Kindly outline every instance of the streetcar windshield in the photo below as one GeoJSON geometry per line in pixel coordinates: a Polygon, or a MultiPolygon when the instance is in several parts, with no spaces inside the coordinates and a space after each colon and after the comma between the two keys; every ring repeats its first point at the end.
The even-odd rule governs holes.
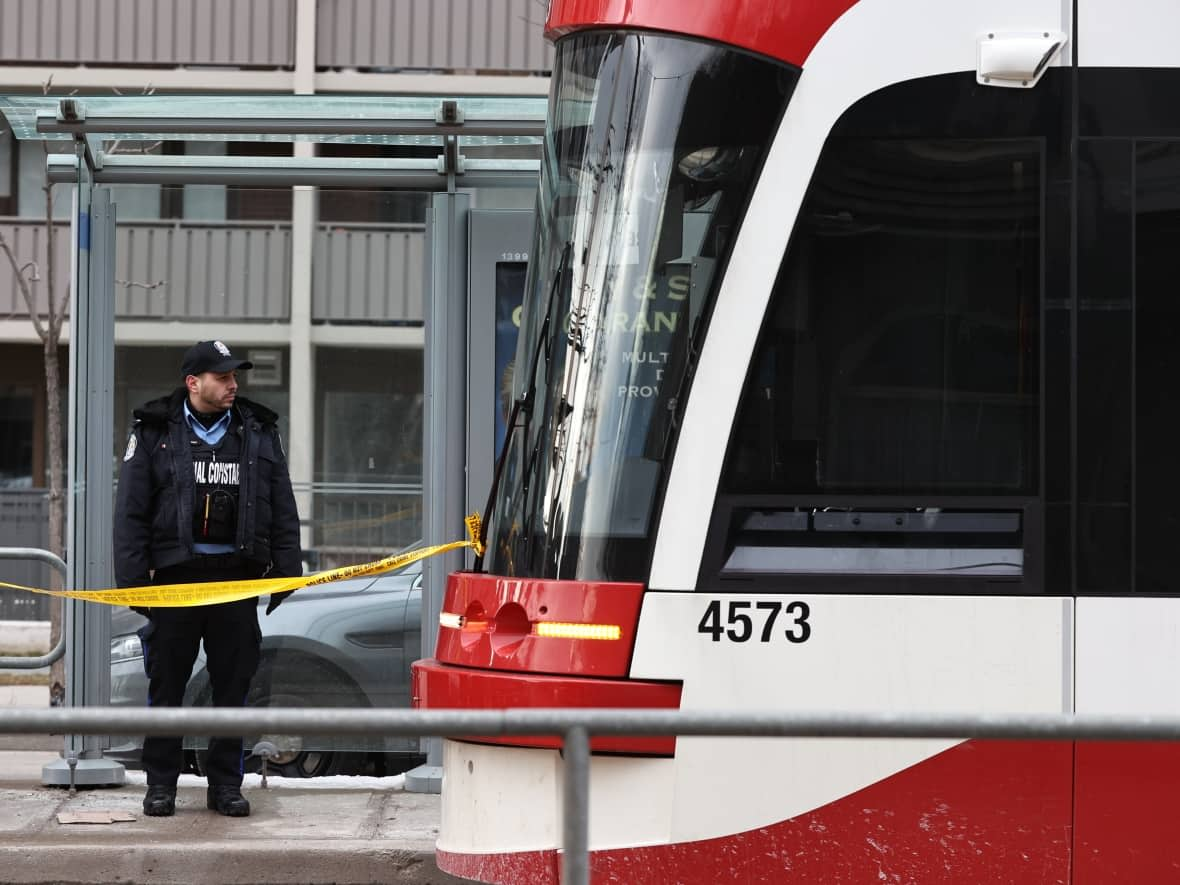
{"type": "Polygon", "coordinates": [[[539,196],[537,230],[512,381],[513,397],[522,403],[508,449],[490,526],[489,567],[496,574],[586,580],[642,580],[650,560],[652,519],[658,511],[665,465],[674,444],[679,413],[691,379],[696,351],[720,275],[770,141],[797,78],[797,70],[727,48],[656,34],[596,32],[568,36],[558,43],[539,196]]]}

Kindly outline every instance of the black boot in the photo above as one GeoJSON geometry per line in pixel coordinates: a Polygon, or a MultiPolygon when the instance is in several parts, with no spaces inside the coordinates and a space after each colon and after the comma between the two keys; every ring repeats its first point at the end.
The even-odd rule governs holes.
{"type": "Polygon", "coordinates": [[[175,811],[176,788],[163,785],[148,785],[143,803],[143,809],[146,816],[172,816],[175,811]]]}
{"type": "Polygon", "coordinates": [[[223,815],[234,817],[244,817],[250,815],[250,806],[248,801],[242,796],[240,787],[227,785],[209,785],[207,792],[207,807],[223,815]]]}

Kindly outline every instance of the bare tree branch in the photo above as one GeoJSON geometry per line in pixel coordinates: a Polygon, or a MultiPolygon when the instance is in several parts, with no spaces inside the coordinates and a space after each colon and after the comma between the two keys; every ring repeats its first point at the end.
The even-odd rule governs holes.
{"type": "Polygon", "coordinates": [[[31,288],[22,270],[31,264],[35,266],[35,262],[27,262],[23,265],[20,265],[6,237],[0,231],[0,249],[7,257],[16,279],[18,287],[28,310],[30,318],[39,337],[44,342],[47,338],[47,332],[37,312],[31,288]]]}
{"type": "MultiPolygon", "coordinates": [[[[53,74],[50,74],[49,78],[42,84],[43,95],[48,95],[52,88],[53,74]]],[[[66,93],[64,97],[70,97],[78,94],[78,89],[75,88],[66,93]]]]}

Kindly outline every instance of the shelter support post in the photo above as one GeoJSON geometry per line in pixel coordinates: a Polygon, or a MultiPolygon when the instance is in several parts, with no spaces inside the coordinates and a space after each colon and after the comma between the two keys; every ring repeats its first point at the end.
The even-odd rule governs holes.
{"type": "MultiPolygon", "coordinates": [[[[428,221],[428,273],[426,283],[425,416],[423,513],[426,544],[442,543],[463,526],[466,493],[467,315],[467,223],[471,196],[459,193],[435,193],[428,221]]],[[[463,552],[457,551],[425,560],[421,616],[422,656],[433,656],[447,573],[463,568],[463,552]]],[[[406,773],[406,789],[412,792],[442,792],[442,751],[441,738],[423,738],[426,763],[406,773]]]]}
{"type": "MultiPolygon", "coordinates": [[[[68,586],[73,589],[110,587],[113,583],[111,524],[113,504],[112,446],[113,427],[115,208],[106,189],[94,186],[83,143],[78,142],[78,173],[72,222],[71,327],[69,407],[68,508],[68,586]]],[[[68,598],[64,603],[64,634],[66,638],[66,704],[71,707],[108,706],[110,699],[110,610],[106,607],[68,598]]],[[[121,764],[103,757],[104,737],[66,735],[62,759],[50,761],[42,769],[42,784],[61,786],[102,786],[123,784],[125,771],[121,764]]]]}

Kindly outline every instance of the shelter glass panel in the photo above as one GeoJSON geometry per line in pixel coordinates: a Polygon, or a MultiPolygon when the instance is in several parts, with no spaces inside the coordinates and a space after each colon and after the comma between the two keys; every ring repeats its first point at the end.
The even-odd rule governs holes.
{"type": "MultiPolygon", "coordinates": [[[[181,386],[181,355],[196,340],[218,339],[254,367],[239,373],[239,395],[276,412],[299,509],[305,572],[380,558],[421,539],[422,376],[421,345],[422,218],[399,192],[341,193],[334,203],[339,216],[358,217],[396,203],[407,222],[320,222],[311,211],[293,209],[292,188],[226,187],[220,192],[221,218],[190,219],[190,197],[199,196],[211,211],[210,193],[184,190],[170,196],[157,185],[120,186],[118,200],[167,209],[171,198],[174,218],[120,218],[116,247],[116,359],[114,464],[123,456],[134,409],[181,386]],[[311,271],[310,290],[301,296],[325,307],[314,321],[292,319],[293,276],[301,266],[311,271]],[[349,346],[292,344],[309,336],[339,337],[341,327],[349,346]],[[311,256],[297,254],[292,240],[297,225],[312,243],[311,256]],[[395,343],[389,340],[390,326],[406,326],[395,343]],[[311,353],[311,366],[298,365],[298,352],[311,353]],[[354,313],[332,314],[341,303],[355,306],[354,313]]],[[[268,616],[264,595],[257,610],[262,636],[262,662],[246,700],[249,705],[409,707],[409,663],[420,655],[420,564],[399,572],[301,589],[268,616]]],[[[283,736],[268,736],[279,748],[271,772],[304,775],[360,770],[377,759],[402,768],[417,761],[418,740],[283,736]]],[[[112,617],[111,698],[113,704],[142,705],[148,691],[138,613],[118,608],[112,617]]],[[[186,692],[186,703],[208,704],[211,686],[202,649],[186,692]]],[[[113,757],[134,761],[141,737],[114,737],[113,757]]],[[[201,769],[205,738],[186,738],[187,759],[201,769]]],[[[290,145],[275,145],[266,152],[290,153],[290,145]]],[[[246,736],[247,753],[261,736],[246,736]]],[[[257,769],[258,759],[247,758],[247,769],[257,769]]]]}

